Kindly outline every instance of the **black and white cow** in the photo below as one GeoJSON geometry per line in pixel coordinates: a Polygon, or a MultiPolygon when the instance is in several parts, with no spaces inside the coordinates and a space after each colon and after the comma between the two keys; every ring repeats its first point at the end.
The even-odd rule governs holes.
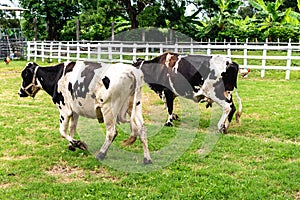
{"type": "MultiPolygon", "coordinates": [[[[177,115],[173,113],[173,104],[174,100],[178,95],[199,102],[207,101],[209,106],[213,102],[215,102],[221,106],[223,110],[223,113],[218,123],[218,128],[220,132],[226,133],[236,109],[232,99],[232,93],[235,87],[237,89],[237,75],[239,70],[239,66],[235,62],[231,62],[231,60],[222,56],[192,55],[181,55],[169,52],[170,53],[165,53],[148,61],[139,58],[133,65],[143,71],[145,81],[165,102],[169,116],[165,126],[172,126],[172,120],[178,119],[177,115]]],[[[236,89],[239,106],[239,110],[236,114],[236,119],[238,122],[242,112],[242,105],[236,89]]]]}
{"type": "Polygon", "coordinates": [[[143,73],[130,65],[120,64],[107,64],[84,61],[79,61],[75,62],[67,62],[49,67],[40,67],[35,63],[29,62],[22,72],[23,83],[19,92],[20,97],[25,97],[29,96],[34,97],[40,89],[44,90],[51,96],[54,103],[58,107],[60,114],[60,132],[63,137],[67,139],[70,143],[69,150],[75,150],[75,148],[87,149],[86,143],[74,139],[74,136],[79,116],[98,119],[99,123],[104,123],[106,127],[106,137],[105,141],[97,155],[97,159],[104,159],[106,155],[107,151],[117,134],[116,123],[121,122],[130,122],[132,134],[123,144],[127,145],[131,144],[139,137],[143,147],[144,153],[144,164],[150,164],[151,160],[148,148],[146,132],[142,115],[141,92],[141,88],[143,80],[143,73]],[[70,135],[66,134],[70,121],[70,135]],[[129,121],[125,118],[127,113],[130,117],[129,121]]]}

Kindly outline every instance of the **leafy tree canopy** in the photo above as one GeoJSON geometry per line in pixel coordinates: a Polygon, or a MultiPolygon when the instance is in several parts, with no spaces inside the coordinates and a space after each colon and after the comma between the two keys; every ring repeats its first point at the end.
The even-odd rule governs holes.
{"type": "MultiPolygon", "coordinates": [[[[33,40],[35,27],[38,40],[76,40],[76,25],[79,21],[79,29],[80,39],[93,40],[103,40],[112,36],[112,29],[115,34],[131,29],[155,27],[172,29],[187,35],[197,40],[201,38],[236,39],[243,40],[247,37],[263,40],[266,38],[273,40],[278,37],[283,38],[285,34],[296,40],[299,38],[299,23],[300,17],[299,12],[300,0],[247,0],[243,1],[239,0],[68,0],[64,1],[60,0],[19,0],[22,7],[29,9],[23,12],[24,19],[22,23],[24,32],[29,40],[33,40]],[[287,30],[288,34],[282,32],[287,30]],[[195,9],[188,9],[193,6],[195,9]]],[[[1,26],[4,26],[3,18],[6,18],[0,11],[0,18],[1,26]]],[[[168,37],[173,37],[171,31],[168,37]]]]}

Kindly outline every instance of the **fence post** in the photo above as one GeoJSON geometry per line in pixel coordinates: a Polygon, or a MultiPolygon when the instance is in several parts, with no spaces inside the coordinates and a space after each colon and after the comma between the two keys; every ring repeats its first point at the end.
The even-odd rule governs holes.
{"type": "Polygon", "coordinates": [[[247,50],[248,46],[247,48],[248,39],[246,39],[246,42],[244,44],[244,57],[243,62],[244,68],[247,68],[247,50]]]}
{"type": "Polygon", "coordinates": [[[88,43],[87,42],[88,54],[88,56],[87,57],[89,61],[91,59],[90,46],[92,44],[88,43]]]}
{"type": "Polygon", "coordinates": [[[62,43],[60,41],[58,44],[58,61],[60,64],[61,60],[61,47],[62,43]]]}
{"type": "Polygon", "coordinates": [[[290,79],[290,74],[291,60],[292,52],[291,39],[290,39],[288,44],[287,55],[287,61],[286,65],[287,69],[286,70],[286,74],[285,79],[288,80],[290,79]]]}
{"type": "Polygon", "coordinates": [[[98,43],[97,48],[97,62],[100,63],[101,59],[101,43],[98,43]]]}
{"type": "Polygon", "coordinates": [[[148,60],[149,58],[149,43],[146,43],[146,45],[145,49],[146,47],[145,52],[146,56],[145,54],[145,60],[148,60]]]}
{"type": "Polygon", "coordinates": [[[34,53],[35,51],[34,56],[34,60],[36,63],[37,57],[37,43],[38,42],[34,41],[34,51],[35,49],[34,53]]]}
{"type": "Polygon", "coordinates": [[[177,53],[178,53],[178,43],[175,43],[175,45],[174,52],[177,53]]]}
{"type": "Polygon", "coordinates": [[[211,46],[210,39],[208,39],[207,50],[207,55],[211,55],[211,46]]]}
{"type": "Polygon", "coordinates": [[[267,39],[265,44],[264,42],[264,46],[262,58],[262,64],[261,77],[264,78],[265,74],[265,70],[266,62],[267,56],[266,58],[267,54],[267,48],[266,47],[268,46],[267,41],[267,39]]]}
{"type": "Polygon", "coordinates": [[[44,56],[44,41],[42,41],[41,46],[41,50],[42,62],[44,62],[45,61],[44,56]]]}
{"type": "Polygon", "coordinates": [[[30,46],[31,48],[31,42],[29,41],[27,41],[27,61],[30,61],[31,53],[30,46]]]}
{"type": "Polygon", "coordinates": [[[80,58],[80,46],[78,40],[77,42],[76,45],[77,43],[76,48],[77,46],[76,51],[76,60],[79,60],[80,58]]]}
{"type": "Polygon", "coordinates": [[[163,54],[163,45],[164,44],[160,43],[160,54],[163,54]]]}
{"type": "Polygon", "coordinates": [[[109,62],[113,63],[112,62],[113,57],[112,54],[112,48],[111,43],[109,43],[108,48],[108,56],[109,62]]]}
{"type": "Polygon", "coordinates": [[[53,45],[53,41],[51,41],[50,46],[50,57],[49,55],[50,59],[50,64],[52,61],[52,55],[53,45]]]}
{"type": "Polygon", "coordinates": [[[229,42],[227,45],[228,46],[227,51],[227,55],[230,59],[231,57],[231,46],[229,42]]]}
{"type": "Polygon", "coordinates": [[[133,55],[132,60],[137,60],[137,54],[136,56],[137,49],[137,45],[135,42],[133,45],[133,55]]]}
{"type": "Polygon", "coordinates": [[[70,59],[70,44],[71,43],[67,42],[67,60],[69,63],[70,59]]]}
{"type": "Polygon", "coordinates": [[[120,63],[123,63],[123,43],[120,43],[120,54],[119,52],[120,56],[120,63]]]}

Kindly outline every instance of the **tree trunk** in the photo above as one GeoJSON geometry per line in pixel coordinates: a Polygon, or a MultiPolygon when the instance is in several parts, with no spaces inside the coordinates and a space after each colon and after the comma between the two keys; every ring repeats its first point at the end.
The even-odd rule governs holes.
{"type": "Polygon", "coordinates": [[[131,23],[131,29],[134,29],[138,28],[139,24],[137,19],[137,15],[138,11],[136,10],[135,9],[131,4],[131,0],[121,0],[121,1],[125,7],[127,13],[130,19],[131,23]]]}

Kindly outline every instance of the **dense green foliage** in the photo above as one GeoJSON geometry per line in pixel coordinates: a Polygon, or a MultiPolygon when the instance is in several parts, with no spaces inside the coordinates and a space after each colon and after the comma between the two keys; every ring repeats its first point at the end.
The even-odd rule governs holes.
{"type": "MultiPolygon", "coordinates": [[[[273,42],[278,40],[285,41],[291,39],[298,42],[300,36],[299,31],[299,22],[300,18],[298,5],[299,6],[298,0],[285,1],[283,0],[271,0],[267,1],[259,0],[250,0],[246,1],[234,0],[166,0],[137,0],[133,1],[129,0],[70,0],[66,1],[56,0],[20,0],[21,6],[29,10],[23,13],[24,18],[23,22],[24,32],[28,39],[32,40],[34,36],[34,23],[33,19],[36,18],[37,36],[38,40],[48,39],[49,40],[76,40],[76,20],[79,20],[79,31],[80,39],[91,40],[101,40],[109,38],[112,34],[112,28],[115,34],[117,34],[125,30],[140,28],[156,27],[163,28],[172,29],[187,35],[196,40],[211,38],[221,40],[226,39],[244,41],[246,37],[252,40],[257,39],[261,41],[268,39],[273,42]]],[[[1,22],[1,26],[5,27],[5,23],[1,22]]]]}
{"type": "MultiPolygon", "coordinates": [[[[210,114],[217,106],[206,110],[204,105],[191,102],[187,105],[200,115],[199,127],[191,144],[180,158],[161,169],[144,173],[129,173],[113,169],[105,164],[96,160],[90,153],[78,150],[74,152],[67,150],[67,141],[61,138],[58,130],[59,126],[59,113],[49,96],[41,90],[34,100],[27,98],[19,98],[17,92],[21,83],[20,73],[26,62],[13,61],[8,65],[0,63],[0,79],[2,83],[0,90],[0,138],[1,142],[0,155],[0,199],[13,199],[17,200],[30,199],[286,199],[299,199],[300,165],[299,98],[292,98],[300,96],[299,72],[293,71],[289,81],[284,80],[284,71],[268,71],[264,79],[260,79],[260,72],[253,70],[246,79],[238,78],[239,93],[243,101],[243,112],[241,124],[232,123],[228,135],[221,135],[210,153],[204,157],[200,156],[198,152],[202,145],[205,137],[210,134],[207,129],[210,123],[210,114]]],[[[189,121],[193,116],[188,115],[189,111],[184,110],[181,116],[182,120],[170,128],[166,127],[162,129],[155,135],[149,136],[149,148],[152,155],[170,142],[184,121],[189,121]]],[[[145,87],[144,96],[150,98],[154,102],[163,124],[166,117],[162,103],[152,91],[145,87]]],[[[147,112],[151,111],[147,99],[143,102],[144,115],[148,128],[148,136],[152,130],[147,112]]],[[[113,145],[123,148],[120,144],[127,136],[120,129],[119,134],[113,145]]],[[[127,147],[127,151],[141,151],[140,141],[136,141],[133,146],[127,147]]],[[[195,130],[190,127],[182,133],[185,138],[195,130]]],[[[94,138],[96,142],[100,137],[100,133],[96,132],[94,138]]],[[[153,158],[153,165],[161,161],[153,158]]],[[[112,159],[110,148],[107,159],[112,159]]],[[[134,164],[141,168],[140,161],[134,164]]]]}

